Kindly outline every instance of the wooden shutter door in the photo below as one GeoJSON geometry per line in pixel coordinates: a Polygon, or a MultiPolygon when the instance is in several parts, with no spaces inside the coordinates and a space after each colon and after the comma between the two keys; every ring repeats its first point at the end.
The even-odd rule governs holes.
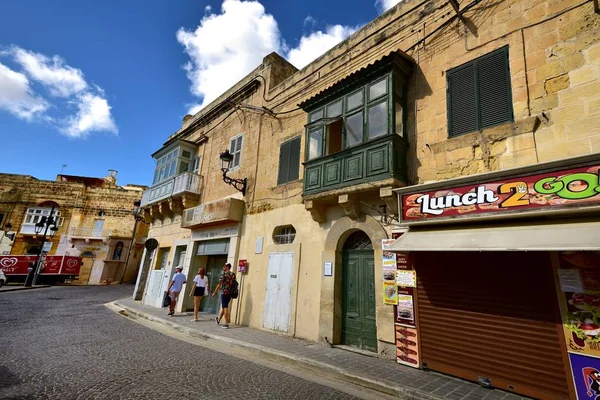
{"type": "Polygon", "coordinates": [[[300,157],[301,139],[297,138],[290,142],[290,155],[289,170],[288,181],[293,181],[299,179],[300,157]]]}
{"type": "Polygon", "coordinates": [[[569,399],[569,392],[559,330],[560,321],[550,261],[549,253],[539,252],[450,252],[438,253],[415,253],[415,264],[418,280],[418,308],[423,362],[428,368],[475,381],[480,377],[490,378],[493,387],[543,399],[569,399]]]}
{"type": "Polygon", "coordinates": [[[458,68],[449,72],[447,76],[448,82],[447,94],[448,102],[448,113],[449,135],[454,136],[477,130],[477,112],[476,99],[477,93],[475,79],[476,72],[474,64],[472,63],[462,67],[458,68]]]}
{"type": "Polygon", "coordinates": [[[513,120],[513,113],[509,66],[508,57],[508,48],[506,47],[483,57],[477,61],[478,87],[479,103],[481,127],[484,128],[496,125],[513,120]]]}
{"type": "Polygon", "coordinates": [[[290,154],[291,142],[287,142],[280,146],[279,164],[278,179],[278,186],[288,181],[289,168],[290,164],[290,154]]]}

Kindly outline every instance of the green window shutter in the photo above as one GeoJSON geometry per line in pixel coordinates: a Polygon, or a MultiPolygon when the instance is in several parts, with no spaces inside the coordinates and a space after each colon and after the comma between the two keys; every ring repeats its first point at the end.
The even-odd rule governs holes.
{"type": "Polygon", "coordinates": [[[299,179],[300,155],[300,149],[301,141],[300,136],[290,142],[290,153],[289,170],[288,181],[293,181],[299,179]]]}
{"type": "Polygon", "coordinates": [[[278,185],[288,182],[287,178],[289,174],[290,162],[290,154],[291,142],[287,142],[280,146],[279,166],[278,181],[278,185]]]}
{"type": "Polygon", "coordinates": [[[469,132],[477,130],[478,124],[476,78],[476,73],[475,64],[472,62],[452,70],[447,73],[448,86],[447,90],[448,100],[448,117],[449,137],[457,136],[469,132]]]}
{"type": "Polygon", "coordinates": [[[477,62],[478,81],[479,85],[478,90],[480,106],[480,111],[481,129],[513,120],[513,113],[509,66],[508,59],[508,48],[506,47],[480,58],[477,62]]]}

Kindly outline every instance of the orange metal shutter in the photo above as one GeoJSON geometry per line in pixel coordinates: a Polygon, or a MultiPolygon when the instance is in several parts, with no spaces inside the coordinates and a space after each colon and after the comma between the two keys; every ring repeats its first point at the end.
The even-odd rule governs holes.
{"type": "Polygon", "coordinates": [[[436,253],[415,253],[415,266],[418,278],[418,307],[423,362],[431,369],[476,381],[481,377],[488,377],[494,387],[544,399],[569,399],[569,392],[558,328],[560,322],[549,254],[541,252],[452,252],[436,253]]]}

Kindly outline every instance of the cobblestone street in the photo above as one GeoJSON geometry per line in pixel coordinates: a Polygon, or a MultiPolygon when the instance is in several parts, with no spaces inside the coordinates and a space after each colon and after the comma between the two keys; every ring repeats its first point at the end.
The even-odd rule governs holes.
{"type": "Polygon", "coordinates": [[[110,287],[99,286],[95,287],[60,287],[0,294],[0,399],[169,399],[200,398],[223,399],[349,399],[354,397],[325,386],[288,374],[202,347],[173,339],[123,318],[105,308],[104,303],[127,296],[132,292],[132,286],[110,287]]]}

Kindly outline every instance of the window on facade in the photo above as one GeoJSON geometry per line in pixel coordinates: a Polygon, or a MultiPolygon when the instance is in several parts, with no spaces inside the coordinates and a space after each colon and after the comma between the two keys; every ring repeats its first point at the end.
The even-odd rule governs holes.
{"type": "Polygon", "coordinates": [[[178,147],[156,158],[156,167],[153,180],[153,185],[159,184],[174,177],[175,176],[190,171],[192,166],[193,158],[192,158],[194,151],[191,149],[184,149],[178,147]]]}
{"type": "Polygon", "coordinates": [[[299,177],[300,155],[300,145],[301,139],[298,137],[284,143],[280,147],[278,181],[278,185],[297,180],[299,177]]]}
{"type": "Polygon", "coordinates": [[[279,226],[275,228],[273,235],[273,240],[275,244],[290,244],[294,241],[296,234],[295,228],[291,225],[287,225],[285,226],[279,226]]]}
{"type": "MultiPolygon", "coordinates": [[[[38,207],[34,208],[28,208],[25,215],[24,224],[29,225],[34,225],[41,221],[42,217],[46,217],[50,216],[51,208],[49,207],[38,207]]],[[[55,217],[56,221],[56,225],[59,227],[63,225],[64,221],[64,217],[61,217],[61,212],[55,209],[53,213],[53,217],[55,217]]]]}
{"type": "MultiPolygon", "coordinates": [[[[336,153],[364,142],[390,133],[390,122],[392,118],[396,121],[396,132],[402,135],[403,117],[403,95],[396,96],[396,89],[393,97],[390,92],[391,73],[367,83],[357,90],[352,91],[309,113],[307,129],[307,156],[308,160],[336,153]],[[392,103],[394,110],[389,110],[392,103]]],[[[398,83],[398,91],[403,89],[402,83],[398,83]]]]}
{"type": "Polygon", "coordinates": [[[155,265],[155,270],[161,270],[159,269],[165,270],[167,267],[168,257],[169,259],[170,248],[160,248],[159,250],[158,257],[157,261],[155,265]]]}
{"type": "Polygon", "coordinates": [[[447,92],[448,124],[449,136],[451,137],[513,121],[513,113],[508,54],[508,47],[504,47],[493,52],[455,68],[447,72],[447,92]]]}
{"type": "Polygon", "coordinates": [[[104,226],[105,221],[102,219],[95,219],[94,222],[92,230],[92,236],[95,237],[101,237],[104,226]]]}
{"type": "Polygon", "coordinates": [[[4,219],[4,214],[2,213],[0,213],[0,227],[4,226],[3,225],[4,219]]]}
{"type": "Polygon", "coordinates": [[[200,156],[196,156],[193,160],[193,172],[197,174],[199,173],[201,164],[201,158],[200,156]]]}
{"type": "Polygon", "coordinates": [[[238,135],[230,140],[230,147],[229,151],[234,157],[231,165],[231,169],[239,167],[241,163],[241,159],[243,139],[243,135],[238,135]]]}

